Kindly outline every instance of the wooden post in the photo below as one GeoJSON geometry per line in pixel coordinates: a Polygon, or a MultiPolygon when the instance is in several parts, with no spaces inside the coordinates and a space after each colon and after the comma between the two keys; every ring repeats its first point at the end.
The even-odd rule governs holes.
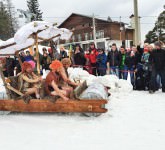
{"type": "Polygon", "coordinates": [[[19,51],[15,51],[17,52],[15,53],[17,57],[20,64],[21,67],[22,65],[22,61],[19,54],[19,51]]]}
{"type": "Polygon", "coordinates": [[[36,51],[37,65],[37,70],[39,76],[40,74],[40,59],[39,55],[38,42],[38,36],[39,35],[35,34],[35,39],[36,51]]]}
{"type": "Polygon", "coordinates": [[[8,97],[8,99],[11,99],[10,92],[9,94],[9,89],[7,88],[7,84],[5,80],[4,73],[3,75],[2,67],[0,67],[0,75],[4,84],[6,91],[6,93],[8,97]]]}

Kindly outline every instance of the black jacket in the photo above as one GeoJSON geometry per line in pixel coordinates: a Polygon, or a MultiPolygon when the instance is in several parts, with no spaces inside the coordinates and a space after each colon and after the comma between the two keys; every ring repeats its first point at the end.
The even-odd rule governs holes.
{"type": "Polygon", "coordinates": [[[65,58],[68,58],[67,53],[66,51],[60,51],[60,58],[59,59],[61,60],[65,58]]]}
{"type": "Polygon", "coordinates": [[[126,58],[125,63],[129,69],[133,67],[134,68],[136,68],[137,64],[141,62],[141,56],[140,58],[141,55],[137,52],[134,54],[136,55],[131,57],[130,54],[131,56],[131,52],[130,52],[126,54],[126,58]]]}
{"type": "Polygon", "coordinates": [[[112,51],[108,52],[107,61],[108,62],[110,63],[110,66],[119,66],[120,64],[119,65],[120,61],[120,58],[118,50],[114,51],[110,50],[112,51]]]}
{"type": "Polygon", "coordinates": [[[76,65],[85,66],[86,62],[86,59],[83,53],[81,52],[80,52],[76,54],[75,53],[73,57],[74,61],[73,59],[74,63],[72,64],[76,65]]]}
{"type": "Polygon", "coordinates": [[[153,50],[151,53],[149,60],[152,65],[153,68],[157,70],[160,70],[165,69],[165,50],[161,49],[157,50],[153,50]]]}

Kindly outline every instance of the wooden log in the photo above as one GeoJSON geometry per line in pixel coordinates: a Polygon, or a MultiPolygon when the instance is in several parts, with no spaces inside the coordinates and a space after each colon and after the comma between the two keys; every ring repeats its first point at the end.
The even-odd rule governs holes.
{"type": "Polygon", "coordinates": [[[7,85],[7,88],[12,91],[18,94],[18,95],[23,96],[24,94],[19,91],[11,86],[9,85],[7,85]]]}
{"type": "Polygon", "coordinates": [[[3,49],[4,49],[11,46],[15,45],[16,43],[15,42],[13,43],[5,46],[1,46],[0,49],[0,50],[3,49]]]}
{"type": "Polygon", "coordinates": [[[38,35],[36,33],[35,38],[36,51],[37,63],[37,70],[39,76],[40,74],[40,59],[39,54],[38,41],[38,35]]]}
{"type": "Polygon", "coordinates": [[[16,100],[18,101],[12,100],[0,100],[0,110],[3,111],[22,112],[75,112],[80,113],[84,112],[93,113],[106,113],[107,111],[107,109],[103,108],[107,102],[107,100],[75,100],[63,101],[60,99],[59,99],[54,103],[51,102],[47,100],[38,100],[34,99],[30,101],[29,104],[25,104],[23,100],[16,100]]]}

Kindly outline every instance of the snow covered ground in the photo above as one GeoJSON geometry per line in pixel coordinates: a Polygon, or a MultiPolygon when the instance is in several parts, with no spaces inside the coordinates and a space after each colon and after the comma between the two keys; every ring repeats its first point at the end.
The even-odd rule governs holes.
{"type": "MultiPolygon", "coordinates": [[[[109,103],[106,107],[109,109],[108,113],[104,114],[99,117],[86,117],[79,114],[48,114],[42,113],[36,114],[24,113],[12,113],[8,115],[0,116],[0,149],[5,150],[49,150],[53,149],[58,150],[129,150],[165,150],[165,95],[159,91],[152,95],[148,94],[148,92],[126,90],[129,89],[129,85],[122,81],[125,85],[125,90],[120,90],[124,89],[122,84],[120,89],[116,90],[113,88],[109,103]]],[[[116,84],[112,84],[112,86],[117,84],[117,79],[116,84]]]]}
{"type": "Polygon", "coordinates": [[[99,150],[103,149],[120,150],[122,149],[127,150],[164,150],[165,148],[165,95],[160,92],[150,96],[147,92],[135,92],[137,91],[126,94],[121,94],[115,93],[111,96],[109,104],[108,103],[109,112],[97,118],[89,118],[82,116],[78,114],[72,114],[68,115],[64,114],[23,114],[17,113],[10,114],[6,116],[0,116],[0,146],[2,150],[47,150],[51,149],[64,150],[99,150]]]}

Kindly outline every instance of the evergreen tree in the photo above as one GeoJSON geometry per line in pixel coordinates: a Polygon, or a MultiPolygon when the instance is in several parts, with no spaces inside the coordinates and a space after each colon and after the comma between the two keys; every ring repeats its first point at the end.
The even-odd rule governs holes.
{"type": "Polygon", "coordinates": [[[11,20],[10,21],[10,16],[3,2],[0,2],[0,39],[5,40],[6,40],[11,37],[11,28],[10,24],[11,20]]]}
{"type": "Polygon", "coordinates": [[[9,15],[10,21],[9,23],[10,27],[10,31],[11,37],[13,37],[18,28],[17,20],[15,16],[16,12],[15,13],[15,9],[12,3],[12,0],[5,0],[6,2],[6,9],[9,15]]]}
{"type": "Polygon", "coordinates": [[[35,20],[42,21],[42,13],[40,9],[39,10],[39,5],[38,0],[27,0],[27,5],[30,12],[31,13],[35,15],[35,17],[34,15],[31,19],[31,21],[37,21],[35,20]]]}
{"type": "Polygon", "coordinates": [[[146,38],[145,42],[150,43],[154,43],[154,42],[159,40],[165,43],[165,10],[161,13],[160,14],[155,24],[155,26],[151,32],[150,30],[146,36],[146,38]]]}

